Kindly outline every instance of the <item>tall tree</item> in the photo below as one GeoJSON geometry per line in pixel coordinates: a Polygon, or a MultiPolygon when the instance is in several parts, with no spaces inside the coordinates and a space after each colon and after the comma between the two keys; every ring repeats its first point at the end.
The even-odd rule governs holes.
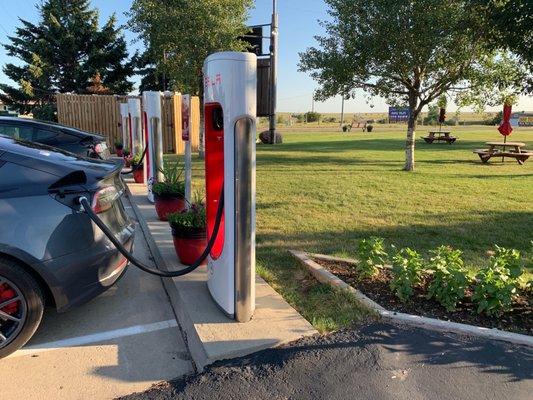
{"type": "Polygon", "coordinates": [[[479,17],[484,23],[484,35],[489,42],[494,47],[510,51],[518,56],[527,66],[529,70],[528,79],[524,88],[526,92],[533,93],[533,1],[529,0],[469,0],[470,5],[474,8],[479,17]]]}
{"type": "Polygon", "coordinates": [[[125,39],[120,29],[116,27],[116,19],[114,15],[100,29],[98,12],[90,7],[89,0],[46,0],[37,5],[39,13],[39,20],[36,24],[20,18],[21,26],[16,29],[15,35],[8,37],[10,43],[4,45],[8,55],[17,58],[20,62],[4,65],[4,73],[18,85],[0,84],[0,99],[22,113],[32,112],[38,117],[52,120],[54,112],[54,95],[59,92],[86,93],[94,77],[99,75],[99,82],[113,93],[127,93],[133,88],[128,79],[134,72],[128,57],[125,39]]]}
{"type": "Polygon", "coordinates": [[[210,54],[217,51],[242,50],[247,46],[237,38],[247,31],[245,24],[249,10],[253,4],[253,0],[141,0],[134,0],[129,15],[131,28],[137,32],[150,51],[150,57],[153,61],[159,74],[165,74],[168,78],[173,89],[192,94],[199,94],[201,89],[201,71],[204,59],[210,54]]]}
{"type": "Polygon", "coordinates": [[[410,110],[405,151],[406,155],[405,170],[412,171],[415,167],[415,131],[417,118],[424,107],[445,93],[460,92],[483,86],[495,89],[512,86],[518,79],[510,79],[502,74],[501,63],[510,64],[518,71],[520,67],[509,58],[495,57],[479,33],[479,18],[468,6],[464,0],[397,0],[392,2],[387,0],[325,0],[329,7],[330,20],[322,22],[327,35],[315,37],[320,46],[311,48],[301,54],[300,69],[307,72],[322,86],[315,94],[318,100],[349,92],[353,95],[356,89],[362,89],[370,94],[383,97],[391,104],[407,104],[410,110]]]}

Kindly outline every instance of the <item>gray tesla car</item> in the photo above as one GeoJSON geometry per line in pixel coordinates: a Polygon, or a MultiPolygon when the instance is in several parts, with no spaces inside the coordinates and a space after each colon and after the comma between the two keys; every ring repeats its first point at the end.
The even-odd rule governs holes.
{"type": "Polygon", "coordinates": [[[109,288],[121,277],[127,266],[127,261],[114,247],[78,204],[77,199],[82,195],[91,200],[93,209],[106,223],[129,251],[133,247],[134,226],[125,212],[121,198],[125,189],[120,173],[121,165],[81,157],[47,146],[17,140],[0,135],[0,359],[24,345],[35,332],[40,322],[45,304],[51,305],[61,312],[92,298],[109,288]]]}

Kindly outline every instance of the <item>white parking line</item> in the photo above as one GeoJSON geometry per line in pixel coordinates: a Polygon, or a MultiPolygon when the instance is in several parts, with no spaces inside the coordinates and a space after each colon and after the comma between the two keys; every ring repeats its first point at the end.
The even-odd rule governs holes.
{"type": "Polygon", "coordinates": [[[29,355],[65,348],[87,345],[123,337],[136,335],[177,327],[177,323],[176,320],[169,320],[148,324],[140,325],[108,331],[51,342],[29,346],[25,347],[9,356],[9,358],[29,355]]]}

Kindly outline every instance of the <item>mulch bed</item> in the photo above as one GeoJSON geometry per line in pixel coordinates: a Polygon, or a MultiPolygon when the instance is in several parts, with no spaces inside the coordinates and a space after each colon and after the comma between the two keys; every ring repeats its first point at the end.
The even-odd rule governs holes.
{"type": "Polygon", "coordinates": [[[450,312],[433,300],[427,299],[425,289],[429,281],[414,290],[414,294],[410,301],[402,303],[389,288],[390,270],[383,270],[375,277],[367,279],[360,279],[352,264],[315,259],[315,261],[327,269],[345,282],[358,289],[368,297],[388,310],[434,318],[449,321],[502,330],[529,335],[533,335],[533,301],[531,293],[520,293],[511,311],[500,317],[489,317],[482,314],[477,314],[475,305],[470,300],[471,291],[466,296],[454,311],[450,312]]]}

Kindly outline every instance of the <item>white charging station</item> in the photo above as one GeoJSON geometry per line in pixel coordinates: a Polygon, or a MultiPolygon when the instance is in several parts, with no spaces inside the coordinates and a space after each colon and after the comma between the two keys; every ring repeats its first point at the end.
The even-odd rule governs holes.
{"type": "Polygon", "coordinates": [[[141,100],[138,98],[128,98],[127,102],[128,106],[129,125],[130,139],[131,149],[132,155],[136,155],[142,153],[144,149],[144,139],[142,133],[141,108],[141,100]]]}
{"type": "Polygon", "coordinates": [[[204,105],[207,230],[209,240],[213,232],[222,186],[224,190],[224,214],[217,237],[208,259],[208,287],[213,299],[226,314],[240,322],[246,322],[252,318],[255,307],[255,166],[257,57],[250,53],[223,52],[210,55],[204,62],[204,105]]]}
{"type": "Polygon", "coordinates": [[[145,182],[147,182],[148,194],[149,201],[154,202],[154,198],[152,190],[153,183],[164,179],[162,171],[164,167],[163,162],[163,149],[162,126],[161,92],[155,91],[147,91],[142,93],[143,105],[143,118],[144,122],[147,147],[145,158],[146,173],[145,174],[145,182]]]}
{"type": "Polygon", "coordinates": [[[129,140],[129,108],[127,103],[120,103],[120,108],[121,122],[120,122],[122,138],[122,143],[124,148],[131,149],[131,144],[129,140]]]}

